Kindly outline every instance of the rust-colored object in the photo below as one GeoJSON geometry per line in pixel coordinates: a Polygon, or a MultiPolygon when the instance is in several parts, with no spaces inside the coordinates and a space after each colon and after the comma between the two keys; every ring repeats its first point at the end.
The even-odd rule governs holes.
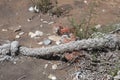
{"type": "Polygon", "coordinates": [[[66,60],[74,62],[78,62],[79,57],[83,57],[84,56],[81,52],[75,51],[71,52],[73,53],[66,53],[64,57],[65,57],[66,60]]]}

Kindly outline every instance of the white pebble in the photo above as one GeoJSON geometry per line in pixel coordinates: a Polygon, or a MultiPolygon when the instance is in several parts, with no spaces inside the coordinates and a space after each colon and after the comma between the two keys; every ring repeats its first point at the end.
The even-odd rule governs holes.
{"type": "Polygon", "coordinates": [[[16,37],[14,38],[19,39],[20,37],[20,35],[16,35],[16,37]]]}
{"type": "Polygon", "coordinates": [[[46,69],[48,66],[48,64],[45,64],[44,68],[46,69]]]}
{"type": "Polygon", "coordinates": [[[31,12],[34,12],[34,7],[30,7],[28,10],[31,12]]]}
{"type": "Polygon", "coordinates": [[[57,69],[57,65],[55,64],[53,64],[52,67],[53,70],[57,69]]]}
{"type": "Polygon", "coordinates": [[[55,76],[52,74],[51,74],[47,77],[52,80],[56,80],[57,79],[56,76],[55,76]]]}
{"type": "Polygon", "coordinates": [[[3,32],[9,31],[6,29],[2,29],[3,32]]]}

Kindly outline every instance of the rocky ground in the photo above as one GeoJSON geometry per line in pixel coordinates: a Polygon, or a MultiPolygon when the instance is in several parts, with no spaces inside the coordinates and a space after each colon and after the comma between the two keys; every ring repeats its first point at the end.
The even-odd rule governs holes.
{"type": "MultiPolygon", "coordinates": [[[[69,21],[69,18],[74,18],[78,23],[82,21],[83,18],[88,16],[91,6],[94,6],[93,12],[95,12],[91,14],[93,15],[90,26],[94,26],[98,25],[102,26],[111,24],[115,24],[120,22],[120,1],[118,0],[93,0],[95,1],[89,0],[58,0],[59,6],[60,6],[66,10],[68,10],[68,13],[62,15],[61,17],[51,16],[48,14],[35,13],[31,12],[28,10],[32,5],[31,1],[29,0],[0,0],[0,44],[6,43],[6,42],[15,40],[19,41],[22,46],[31,47],[35,48],[36,47],[45,47],[55,45],[59,45],[59,44],[58,40],[63,39],[59,36],[54,33],[55,31],[56,25],[61,25],[64,27],[72,27],[72,26],[69,21]]],[[[72,63],[70,55],[67,55],[68,62],[64,61],[63,61],[59,58],[53,58],[43,59],[36,57],[28,57],[20,55],[17,57],[15,61],[4,61],[0,63],[0,80],[49,80],[50,78],[54,78],[51,80],[112,80],[113,77],[120,77],[119,68],[120,70],[120,58],[119,54],[120,52],[116,50],[111,52],[112,51],[106,50],[108,51],[82,51],[78,52],[83,55],[81,56],[80,56],[78,61],[72,63]]]]}

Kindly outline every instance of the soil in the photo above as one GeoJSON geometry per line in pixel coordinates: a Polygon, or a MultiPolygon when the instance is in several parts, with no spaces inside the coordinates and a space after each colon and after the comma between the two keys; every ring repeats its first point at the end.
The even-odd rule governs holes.
{"type": "MultiPolygon", "coordinates": [[[[105,25],[119,23],[120,21],[120,0],[58,0],[58,5],[62,7],[66,10],[68,10],[68,13],[65,14],[60,17],[53,16],[49,16],[49,14],[34,13],[27,10],[33,5],[31,1],[32,0],[0,0],[0,44],[2,44],[6,42],[7,40],[11,41],[15,40],[19,41],[22,46],[31,47],[42,47],[42,46],[37,44],[37,43],[42,41],[48,37],[49,35],[53,35],[53,25],[56,24],[61,24],[64,26],[69,26],[71,27],[69,20],[69,18],[73,18],[77,21],[75,22],[80,22],[85,16],[86,18],[88,14],[89,16],[89,11],[92,5],[93,7],[94,5],[93,15],[92,22],[91,20],[91,25],[98,25],[96,24],[105,25]],[[37,30],[43,31],[44,35],[38,39],[33,39],[28,36],[29,31],[30,32],[34,32],[37,30]],[[24,34],[18,39],[15,38],[15,36],[20,32],[24,32],[24,34]],[[20,25],[21,27],[21,31],[15,32],[15,29],[19,27],[20,25]],[[44,21],[51,22],[55,22],[52,24],[45,23],[42,21],[44,21]],[[5,29],[8,31],[3,31],[1,30],[5,29]],[[30,19],[30,21],[27,20],[30,19]],[[42,28],[41,26],[42,24],[42,28]]],[[[75,71],[80,70],[75,66],[70,66],[64,69],[52,70],[51,68],[53,64],[62,64],[62,67],[66,66],[68,63],[63,62],[60,60],[52,60],[40,59],[32,57],[24,57],[19,56],[19,60],[14,64],[11,62],[7,61],[0,63],[0,80],[49,80],[48,77],[49,74],[54,74],[57,78],[57,80],[72,80],[71,76],[75,71]],[[44,68],[44,67],[47,63],[48,65],[47,69],[44,68]]]]}

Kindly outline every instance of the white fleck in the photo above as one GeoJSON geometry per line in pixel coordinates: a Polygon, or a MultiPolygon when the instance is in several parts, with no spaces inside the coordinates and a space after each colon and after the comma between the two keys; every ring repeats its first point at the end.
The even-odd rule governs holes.
{"type": "Polygon", "coordinates": [[[43,19],[40,20],[43,21],[43,19]]]}
{"type": "Polygon", "coordinates": [[[53,64],[52,67],[53,70],[57,69],[57,65],[55,64],[53,64]]]}
{"type": "Polygon", "coordinates": [[[17,35],[23,35],[24,33],[25,32],[21,32],[17,35]]]}
{"type": "Polygon", "coordinates": [[[52,74],[51,74],[47,77],[52,80],[56,80],[57,79],[56,76],[55,76],[52,74]]]}
{"type": "Polygon", "coordinates": [[[53,24],[55,22],[50,22],[47,24],[53,24]]]}
{"type": "Polygon", "coordinates": [[[58,45],[62,44],[61,43],[61,41],[56,41],[55,43],[58,45]]]}
{"type": "Polygon", "coordinates": [[[43,23],[49,23],[47,21],[43,21],[43,23]]]}
{"type": "Polygon", "coordinates": [[[105,9],[103,9],[102,12],[105,12],[105,9]]]}
{"type": "Polygon", "coordinates": [[[101,28],[101,25],[99,24],[94,27],[97,29],[101,28]]]}
{"type": "Polygon", "coordinates": [[[89,3],[85,0],[84,1],[84,3],[86,4],[89,3]]]}
{"type": "Polygon", "coordinates": [[[6,29],[2,29],[3,32],[9,31],[6,29]]]}
{"type": "Polygon", "coordinates": [[[45,64],[44,68],[46,69],[48,66],[48,64],[45,64]]]}
{"type": "Polygon", "coordinates": [[[43,36],[43,32],[41,31],[35,31],[36,36],[43,36]]]}
{"type": "Polygon", "coordinates": [[[34,12],[34,7],[30,7],[28,10],[31,12],[34,12]]]}
{"type": "Polygon", "coordinates": [[[43,26],[41,23],[40,27],[42,28],[43,26]]]}
{"type": "Polygon", "coordinates": [[[20,38],[20,35],[16,35],[15,37],[16,39],[20,38]]]}
{"type": "Polygon", "coordinates": [[[42,42],[37,43],[40,45],[41,45],[44,43],[42,42]]]}

